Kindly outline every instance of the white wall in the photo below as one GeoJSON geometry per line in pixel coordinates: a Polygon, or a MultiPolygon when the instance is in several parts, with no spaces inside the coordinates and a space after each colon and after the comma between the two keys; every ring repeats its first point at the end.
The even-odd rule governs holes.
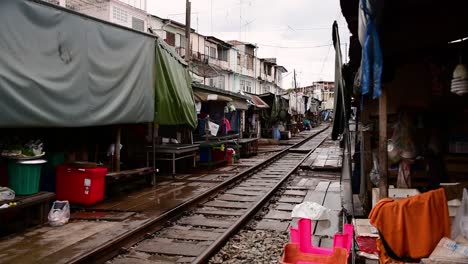
{"type": "Polygon", "coordinates": [[[148,20],[148,27],[152,29],[154,33],[162,39],[165,39],[166,37],[165,31],[162,28],[164,24],[163,24],[162,20],[152,16],[150,16],[148,20]]]}
{"type": "MultiPolygon", "coordinates": [[[[74,7],[75,9],[76,7],[75,11],[77,11],[86,15],[100,19],[106,21],[110,21],[110,3],[108,2],[104,2],[102,3],[90,5],[82,5],[74,7]]],[[[68,4],[72,4],[72,2],[68,1],[64,3],[68,4]]]]}
{"type": "Polygon", "coordinates": [[[144,10],[146,11],[147,1],[148,0],[118,0],[118,1],[134,7],[139,9],[144,10]]]}
{"type": "Polygon", "coordinates": [[[143,26],[144,31],[146,32],[148,25],[148,20],[147,13],[143,10],[137,9],[117,0],[113,0],[110,4],[110,22],[123,26],[130,28],[132,28],[132,18],[134,17],[143,21],[144,25],[143,26]]]}

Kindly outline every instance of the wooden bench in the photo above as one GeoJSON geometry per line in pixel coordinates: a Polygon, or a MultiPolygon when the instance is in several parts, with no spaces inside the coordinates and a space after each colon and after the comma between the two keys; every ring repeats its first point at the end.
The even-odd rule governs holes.
{"type": "MultiPolygon", "coordinates": [[[[240,156],[240,158],[245,158],[257,155],[258,153],[258,138],[244,138],[239,140],[237,145],[238,149],[238,153],[240,156]]],[[[236,147],[236,145],[234,144],[229,144],[230,147],[236,147]]]]}
{"type": "Polygon", "coordinates": [[[141,168],[129,170],[125,170],[117,172],[111,172],[106,174],[106,184],[111,183],[112,183],[136,177],[149,176],[155,173],[154,169],[150,167],[143,167],[145,168],[141,168]]]}
{"type": "MultiPolygon", "coordinates": [[[[48,192],[39,192],[39,193],[27,196],[18,196],[11,202],[15,202],[17,205],[2,209],[0,209],[0,235],[5,235],[21,231],[31,226],[47,223],[51,202],[55,199],[55,194],[48,192]]],[[[1,205],[8,202],[0,202],[1,205]]]]}

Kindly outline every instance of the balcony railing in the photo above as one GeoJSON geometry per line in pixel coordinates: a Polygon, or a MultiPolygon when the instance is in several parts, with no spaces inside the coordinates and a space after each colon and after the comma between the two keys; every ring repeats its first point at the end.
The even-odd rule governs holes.
{"type": "Polygon", "coordinates": [[[192,52],[192,58],[190,59],[194,60],[204,63],[208,64],[209,60],[209,56],[204,55],[206,54],[202,54],[199,52],[192,52]]]}

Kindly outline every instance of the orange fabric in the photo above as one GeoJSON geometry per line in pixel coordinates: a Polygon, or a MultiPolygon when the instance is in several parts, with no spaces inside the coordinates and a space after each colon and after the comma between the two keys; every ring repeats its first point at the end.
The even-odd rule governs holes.
{"type": "Polygon", "coordinates": [[[404,264],[404,262],[401,262],[394,260],[388,256],[382,243],[381,239],[377,239],[376,243],[379,251],[379,263],[382,264],[404,264]]]}
{"type": "Polygon", "coordinates": [[[450,223],[446,198],[444,189],[440,189],[432,191],[401,200],[395,200],[387,198],[380,200],[374,207],[369,215],[370,223],[378,229],[382,237],[386,242],[391,250],[400,258],[409,257],[414,259],[418,259],[429,256],[437,245],[441,238],[450,236],[450,223]]]}

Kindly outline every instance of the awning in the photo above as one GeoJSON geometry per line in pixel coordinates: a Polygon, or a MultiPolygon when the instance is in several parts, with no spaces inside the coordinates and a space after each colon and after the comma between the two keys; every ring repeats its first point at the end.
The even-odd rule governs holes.
{"type": "Polygon", "coordinates": [[[249,96],[250,96],[253,103],[254,103],[255,107],[264,109],[269,108],[271,107],[266,103],[259,97],[255,95],[249,94],[249,96]]]}
{"type": "Polygon", "coordinates": [[[156,47],[155,70],[155,108],[154,123],[162,125],[187,125],[192,128],[197,127],[197,120],[194,101],[191,84],[192,81],[187,68],[180,62],[178,55],[174,54],[166,43],[158,39],[156,47]]]}
{"type": "Polygon", "coordinates": [[[238,111],[239,110],[247,110],[248,108],[248,104],[246,100],[237,100],[237,99],[232,102],[232,103],[238,111]]]}
{"type": "Polygon", "coordinates": [[[207,93],[198,91],[194,91],[194,96],[196,101],[202,102],[215,101],[227,102],[231,102],[234,100],[230,98],[229,97],[212,93],[207,93]]]}

